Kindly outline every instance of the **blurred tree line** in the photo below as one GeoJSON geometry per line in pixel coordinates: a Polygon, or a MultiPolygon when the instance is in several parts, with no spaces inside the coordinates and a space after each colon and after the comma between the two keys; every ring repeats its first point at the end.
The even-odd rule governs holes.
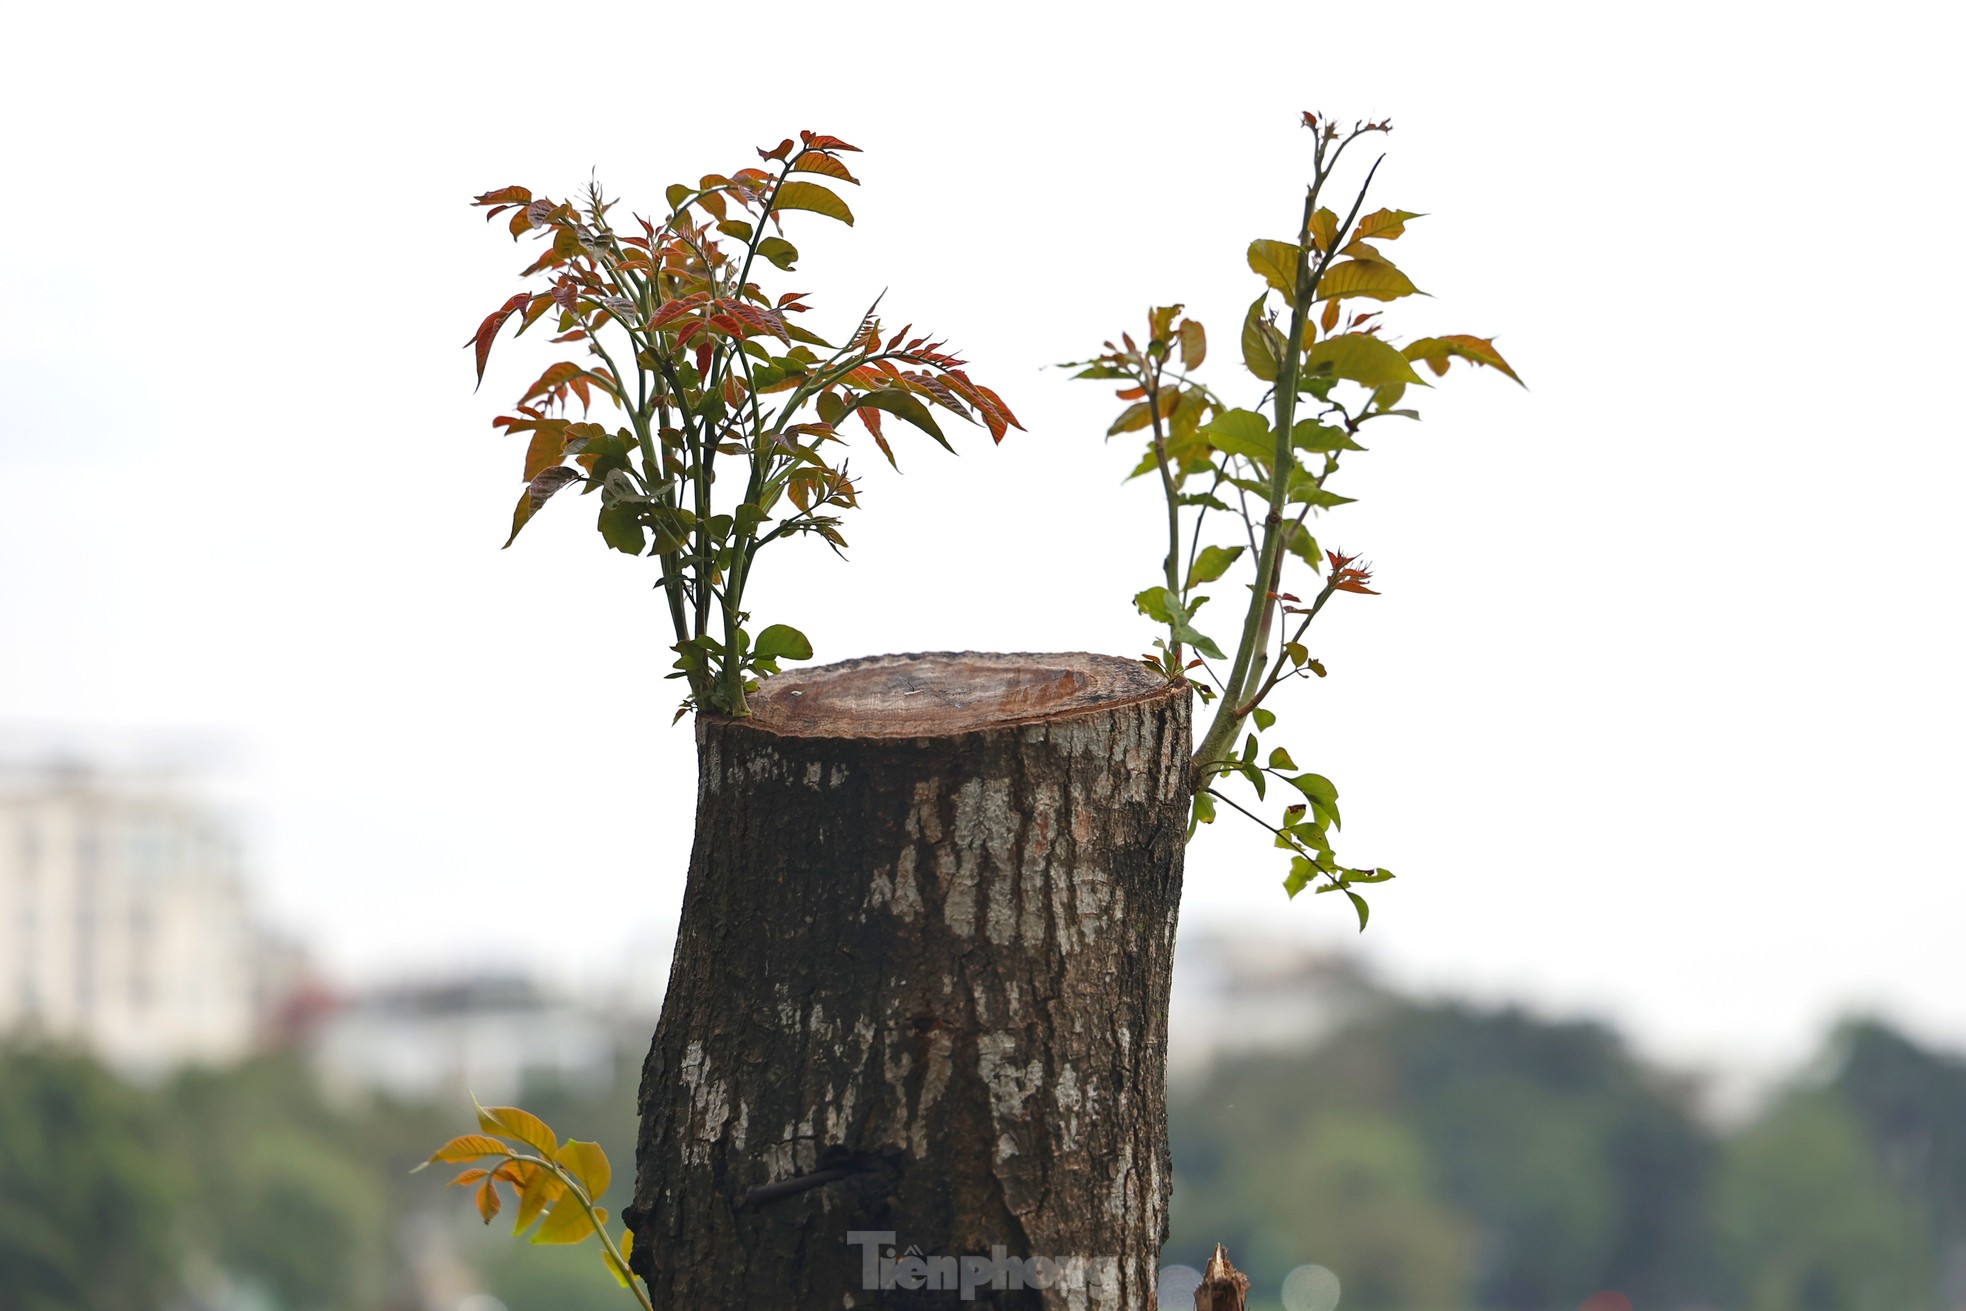
{"type": "MultiPolygon", "coordinates": [[[[427,1174],[409,1176],[434,1146],[473,1124],[470,1107],[414,1105],[382,1100],[341,1108],[325,1103],[306,1064],[293,1054],[271,1056],[229,1069],[189,1071],[155,1087],[130,1087],[82,1055],[50,1046],[0,1048],[0,1311],[423,1311],[441,1303],[449,1311],[475,1289],[489,1291],[514,1311],[618,1311],[622,1294],[586,1249],[527,1248],[480,1226],[468,1199],[427,1174]]],[[[601,1142],[614,1161],[633,1161],[635,1061],[625,1060],[612,1094],[602,1099],[537,1085],[526,1090],[524,1104],[601,1142]]]]}
{"type": "Polygon", "coordinates": [[[1596,1025],[1542,1022],[1520,1013],[1391,1002],[1374,1022],[1349,1029],[1311,1054],[1246,1058],[1218,1065],[1170,1108],[1176,1177],[1170,1259],[1226,1240],[1261,1295],[1298,1264],[1317,1263],[1341,1275],[1345,1311],[1472,1307],[1511,1311],[1572,1311],[1595,1293],[1620,1292],[1642,1311],[1724,1307],[1736,1311],[1949,1311],[1966,1303],[1966,1062],[1925,1050],[1876,1021],[1845,1024],[1812,1074],[1799,1077],[1748,1125],[1721,1135],[1693,1116],[1693,1092],[1636,1063],[1613,1032],[1596,1025]]]}
{"type": "MultiPolygon", "coordinates": [[[[1819,1063],[1741,1129],[1718,1134],[1691,1113],[1692,1092],[1636,1062],[1610,1030],[1501,1012],[1395,1001],[1313,1051],[1230,1060],[1176,1095],[1170,1112],[1177,1187],[1169,1262],[1225,1240],[1270,1307],[1286,1271],[1312,1261],[1340,1273],[1345,1311],[1569,1311],[1597,1291],[1623,1292],[1640,1311],[1719,1307],[1737,1311],[1947,1311],[1966,1302],[1966,1066],[1872,1021],[1845,1025],[1819,1063]]],[[[188,1072],[155,1087],[130,1087],[79,1055],[43,1046],[0,1051],[0,1311],[453,1311],[472,1290],[489,1291],[513,1311],[618,1311],[622,1296],[586,1250],[530,1248],[479,1227],[467,1200],[408,1169],[468,1119],[468,1107],[325,1103],[299,1059],[273,1056],[231,1070],[188,1072]]],[[[625,1174],[632,1158],[634,1058],[605,1099],[535,1086],[520,1100],[555,1124],[598,1137],[625,1174]]]]}

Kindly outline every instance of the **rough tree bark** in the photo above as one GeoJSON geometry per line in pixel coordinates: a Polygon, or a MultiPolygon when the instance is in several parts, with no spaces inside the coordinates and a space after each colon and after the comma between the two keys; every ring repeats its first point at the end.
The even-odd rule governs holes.
{"type": "Polygon", "coordinates": [[[1167,1004],[1191,780],[1189,694],[1136,663],[1098,655],[888,656],[786,674],[765,682],[747,719],[700,716],[697,831],[667,998],[643,1074],[631,1262],[661,1308],[847,1308],[979,1305],[1008,1308],[1151,1309],[1170,1187],[1164,1097],[1167,1004]]]}

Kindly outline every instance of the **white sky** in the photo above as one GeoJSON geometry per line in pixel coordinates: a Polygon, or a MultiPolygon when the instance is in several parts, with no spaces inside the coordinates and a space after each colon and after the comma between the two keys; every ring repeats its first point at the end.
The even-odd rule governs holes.
{"type": "Polygon", "coordinates": [[[487,426],[547,358],[533,338],[502,344],[479,394],[461,343],[530,257],[466,206],[472,193],[510,183],[566,194],[594,169],[634,207],[806,127],[858,143],[855,229],[794,216],[802,270],[768,285],[812,292],[815,330],[842,330],[883,287],[885,314],[948,334],[1029,426],[998,448],[966,432],[960,459],[908,442],[897,479],[870,452],[849,565],[802,545],[766,556],[753,614],[805,628],[825,660],[900,649],[1140,651],[1154,634],[1127,599],[1156,578],[1158,508],[1127,443],[1102,446],[1111,392],[1042,366],[1087,355],[1154,304],[1182,300],[1213,329],[1217,389],[1254,399],[1232,358],[1252,236],[1289,236],[1309,147],[1298,110],[1395,119],[1374,200],[1424,212],[1396,253],[1431,298],[1395,306],[1396,330],[1493,333],[1534,390],[1457,369],[1342,476],[1354,497],[1317,534],[1374,560],[1384,595],[1334,603],[1313,644],[1333,674],[1285,714],[1294,754],[1344,790],[1346,855],[1400,870],[1361,941],[1331,898],[1286,905],[1267,844],[1228,828],[1191,848],[1184,918],[1351,944],[1397,981],[1617,1020],[1673,1059],[1785,1060],[1850,1005],[1882,1006],[1928,1037],[1965,1045],[1958,619],[1962,259],[1956,235],[1959,23],[1940,5],[1210,5],[1167,14],[1110,6],[744,6],[512,6],[320,6],[37,6],[10,14],[0,157],[7,313],[0,317],[0,723],[57,730],[204,734],[237,744],[269,903],[350,974],[516,959],[577,976],[669,936],[687,854],[694,770],[646,563],[601,550],[588,504],[553,504],[502,554],[522,449],[487,426]]]}

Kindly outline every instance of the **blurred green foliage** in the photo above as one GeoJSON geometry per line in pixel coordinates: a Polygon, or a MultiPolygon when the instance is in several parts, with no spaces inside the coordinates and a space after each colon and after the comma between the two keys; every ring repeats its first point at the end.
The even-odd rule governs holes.
{"type": "Polygon", "coordinates": [[[1289,1269],[1314,1262],[1341,1275],[1345,1311],[1472,1307],[1511,1311],[1568,1311],[1598,1291],[1620,1291],[1641,1308],[1728,1308],[1732,1311],[1860,1311],[1962,1305],[1966,1289],[1946,1286],[1945,1252],[1966,1250],[1966,1067],[1872,1022],[1845,1027],[1831,1047],[1828,1076],[1797,1082],[1750,1124],[1723,1135],[1693,1116],[1691,1091],[1633,1060],[1614,1033],[1596,1025],[1548,1023],[1522,1014],[1387,1001],[1379,1015],[1308,1052],[1232,1059],[1172,1098],[1175,1175],[1172,1233],[1162,1259],[1196,1264],[1215,1241],[1226,1241],[1268,1306],[1289,1269]]]}
{"type": "MultiPolygon", "coordinates": [[[[131,1087],[79,1054],[41,1045],[0,1049],[0,1311],[422,1311],[426,1285],[446,1283],[448,1272],[427,1270],[434,1248],[451,1249],[455,1263],[513,1311],[574,1311],[618,1305],[623,1293],[593,1259],[561,1263],[537,1248],[519,1248],[513,1261],[502,1226],[487,1235],[459,1199],[408,1173],[451,1128],[459,1108],[374,1101],[340,1109],[324,1102],[304,1063],[292,1056],[269,1057],[229,1069],[188,1071],[156,1087],[131,1087]]],[[[632,1160],[634,1075],[631,1061],[609,1097],[579,1096],[551,1086],[526,1090],[535,1103],[598,1137],[617,1160],[632,1160]]]]}
{"type": "Polygon", "coordinates": [[[28,1051],[9,1054],[0,1064],[0,1311],[110,1311],[154,1305],[173,1283],[172,1170],[153,1150],[160,1123],[152,1101],[108,1078],[86,1059],[58,1052],[28,1051]]]}
{"type": "MultiPolygon", "coordinates": [[[[1820,1062],[1746,1126],[1720,1134],[1689,1112],[1690,1091],[1634,1060],[1610,1030],[1523,1015],[1389,1000],[1375,1015],[1308,1051],[1231,1059],[1175,1094],[1170,1110],[1176,1178],[1172,1237],[1163,1259],[1193,1263],[1220,1239],[1255,1281],[1251,1308],[1273,1307],[1284,1274],[1313,1261],[1342,1276],[1344,1311],[1570,1311],[1598,1290],[1619,1290],[1645,1311],[1880,1311],[1966,1304],[1966,1289],[1945,1285],[1948,1254],[1966,1250],[1966,1067],[1874,1022],[1845,1026],[1820,1062]]],[[[136,1088],[58,1048],[0,1050],[0,1311],[411,1311],[452,1306],[475,1285],[516,1311],[602,1311],[626,1300],[588,1250],[531,1247],[478,1224],[465,1200],[407,1173],[457,1122],[458,1106],[325,1104],[300,1060],[282,1056],[136,1088]]],[[[608,1096],[534,1084],[521,1099],[552,1122],[596,1137],[617,1163],[633,1160],[635,1057],[628,1054],[608,1096]]]]}

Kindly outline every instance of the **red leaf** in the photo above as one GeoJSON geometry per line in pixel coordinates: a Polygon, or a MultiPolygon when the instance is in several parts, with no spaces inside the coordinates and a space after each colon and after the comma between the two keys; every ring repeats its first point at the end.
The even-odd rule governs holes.
{"type": "Polygon", "coordinates": [[[473,338],[464,343],[468,348],[475,345],[477,381],[480,386],[493,340],[510,315],[529,303],[532,297],[530,293],[517,293],[483,321],[473,338]]]}
{"type": "Polygon", "coordinates": [[[782,161],[787,158],[794,145],[792,139],[786,138],[778,146],[769,151],[760,148],[756,151],[762,159],[782,161]]]}
{"type": "Polygon", "coordinates": [[[704,305],[710,299],[707,294],[699,292],[670,301],[663,305],[649,321],[649,328],[660,328],[687,313],[704,305]]]}
{"type": "Polygon", "coordinates": [[[986,423],[990,430],[994,441],[1000,443],[1007,432],[1007,427],[1014,427],[1021,431],[1025,430],[998,394],[983,385],[971,383],[975,390],[988,403],[983,406],[986,416],[986,423]]]}
{"type": "Polygon", "coordinates": [[[519,186],[507,186],[478,195],[472,203],[476,206],[527,204],[532,200],[532,193],[526,188],[519,186]]]}
{"type": "Polygon", "coordinates": [[[815,134],[809,131],[801,131],[800,135],[805,148],[812,150],[842,150],[857,153],[861,153],[859,148],[830,135],[815,134]]]}
{"type": "Polygon", "coordinates": [[[772,310],[764,309],[741,302],[721,301],[731,315],[757,330],[774,335],[790,346],[790,337],[786,330],[782,316],[772,310]]]}

